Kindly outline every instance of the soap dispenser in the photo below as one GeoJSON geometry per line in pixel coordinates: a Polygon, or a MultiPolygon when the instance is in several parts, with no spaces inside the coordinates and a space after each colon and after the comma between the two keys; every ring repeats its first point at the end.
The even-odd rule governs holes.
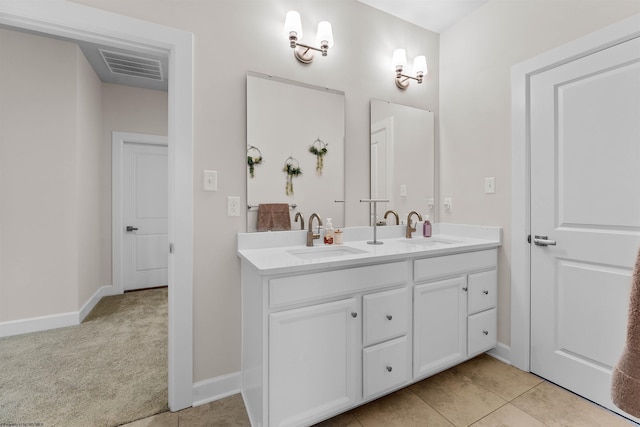
{"type": "Polygon", "coordinates": [[[423,236],[426,237],[431,237],[432,235],[432,225],[429,219],[429,215],[425,215],[425,219],[423,225],[423,236]]]}
{"type": "Polygon", "coordinates": [[[334,229],[332,223],[332,218],[327,218],[325,223],[324,244],[329,245],[333,244],[334,242],[334,229]]]}

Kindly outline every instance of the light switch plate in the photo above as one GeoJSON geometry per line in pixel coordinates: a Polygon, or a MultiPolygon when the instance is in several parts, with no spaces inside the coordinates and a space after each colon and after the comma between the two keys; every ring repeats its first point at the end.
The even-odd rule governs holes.
{"type": "Polygon", "coordinates": [[[407,196],[407,187],[404,183],[403,185],[400,185],[400,196],[407,196]]]}
{"type": "Polygon", "coordinates": [[[236,216],[234,217],[240,216],[240,197],[236,196],[228,196],[228,216],[232,217],[236,216]]]}
{"type": "Polygon", "coordinates": [[[444,208],[445,212],[451,212],[452,210],[452,198],[445,198],[444,201],[444,208]]]}
{"type": "Polygon", "coordinates": [[[495,177],[488,177],[486,178],[485,179],[485,193],[488,194],[494,194],[495,192],[495,177]]]}
{"type": "Polygon", "coordinates": [[[217,171],[205,170],[203,172],[203,191],[217,191],[217,171]]]}
{"type": "Polygon", "coordinates": [[[431,211],[433,211],[434,207],[434,199],[432,198],[427,198],[426,201],[428,210],[431,211]]]}

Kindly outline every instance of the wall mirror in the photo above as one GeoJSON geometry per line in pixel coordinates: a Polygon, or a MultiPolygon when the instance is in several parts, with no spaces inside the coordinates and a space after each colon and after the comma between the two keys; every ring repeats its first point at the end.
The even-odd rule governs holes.
{"type": "Polygon", "coordinates": [[[266,231],[264,221],[259,220],[259,210],[265,211],[261,204],[289,204],[289,218],[274,215],[276,224],[274,230],[289,229],[280,225],[288,220],[291,230],[301,229],[301,223],[295,220],[297,213],[303,215],[305,227],[310,214],[318,213],[324,222],[326,218],[332,218],[334,227],[345,227],[344,178],[344,155],[345,113],[344,92],[253,72],[248,72],[247,80],[247,232],[266,231]]]}
{"type": "MultiPolygon", "coordinates": [[[[372,99],[370,107],[371,133],[371,199],[388,199],[389,203],[378,203],[377,218],[371,218],[379,223],[384,219],[384,215],[387,210],[397,211],[401,221],[405,221],[409,212],[415,210],[424,215],[430,215],[433,221],[433,203],[435,190],[434,141],[434,113],[423,109],[372,99]]],[[[387,224],[395,224],[395,217],[391,214],[387,218],[387,224]]]]}

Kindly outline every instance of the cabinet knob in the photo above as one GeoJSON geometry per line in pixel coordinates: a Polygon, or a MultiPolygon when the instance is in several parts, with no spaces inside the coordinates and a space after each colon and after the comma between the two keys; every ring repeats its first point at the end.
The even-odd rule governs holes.
{"type": "Polygon", "coordinates": [[[389,372],[392,372],[392,368],[393,370],[392,366],[386,366],[386,370],[389,372]]]}
{"type": "Polygon", "coordinates": [[[488,335],[489,332],[487,330],[483,330],[483,334],[486,335],[488,335]]]}
{"type": "Polygon", "coordinates": [[[352,312],[351,314],[353,318],[356,318],[357,316],[357,312],[352,312]]]}
{"type": "Polygon", "coordinates": [[[386,315],[386,317],[388,320],[392,320],[393,316],[392,318],[392,315],[386,315]]]}
{"type": "Polygon", "coordinates": [[[488,290],[484,290],[483,293],[483,294],[488,295],[489,291],[488,290]]]}
{"type": "Polygon", "coordinates": [[[467,287],[463,287],[462,290],[466,292],[467,292],[468,288],[467,287]]]}

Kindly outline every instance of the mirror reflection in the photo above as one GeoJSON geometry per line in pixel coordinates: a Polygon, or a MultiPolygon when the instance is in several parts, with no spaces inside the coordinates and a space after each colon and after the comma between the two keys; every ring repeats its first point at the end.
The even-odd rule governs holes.
{"type": "Polygon", "coordinates": [[[334,227],[344,227],[344,154],[345,112],[343,92],[253,72],[248,72],[247,80],[247,232],[307,229],[307,218],[315,212],[324,220],[331,217],[334,227]]]}
{"type": "MultiPolygon", "coordinates": [[[[371,199],[388,199],[389,203],[378,203],[377,218],[370,218],[380,224],[385,223],[384,214],[391,209],[398,214],[400,221],[405,221],[409,212],[416,210],[423,215],[430,215],[433,222],[433,204],[435,188],[434,179],[435,174],[434,157],[434,113],[423,109],[372,99],[370,115],[371,125],[371,199]]],[[[388,214],[386,224],[395,224],[396,219],[393,214],[388,214]]]]}

